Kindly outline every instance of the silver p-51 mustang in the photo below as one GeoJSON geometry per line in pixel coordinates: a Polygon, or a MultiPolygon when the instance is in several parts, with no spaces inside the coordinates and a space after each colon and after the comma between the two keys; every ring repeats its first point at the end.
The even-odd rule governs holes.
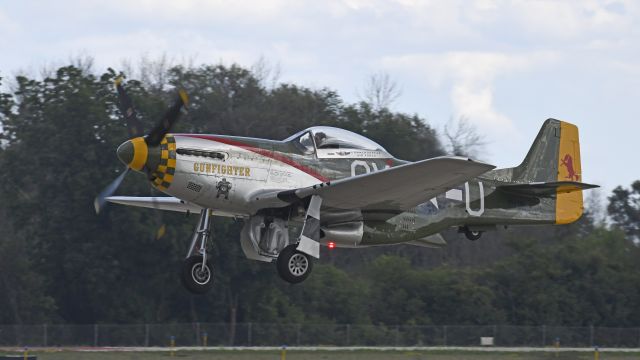
{"type": "Polygon", "coordinates": [[[117,148],[117,156],[128,168],[95,199],[96,212],[108,201],[119,204],[201,214],[182,268],[182,280],[187,289],[195,293],[205,293],[213,284],[212,268],[206,249],[213,236],[211,216],[241,217],[245,223],[240,235],[241,246],[248,259],[269,262],[276,261],[280,277],[291,283],[301,282],[310,274],[314,258],[319,258],[321,245],[332,247],[360,247],[405,243],[420,246],[439,247],[447,244],[439,232],[454,226],[471,240],[477,240],[484,232],[500,226],[526,224],[566,224],[577,220],[583,213],[582,190],[597,187],[581,182],[580,152],[577,126],[550,118],[545,122],[523,162],[517,167],[494,170],[495,166],[461,157],[440,157],[414,162],[396,159],[377,143],[360,135],[338,128],[319,126],[309,128],[281,141],[220,135],[169,134],[187,100],[184,91],[156,127],[144,136],[130,100],[120,81],[116,80],[122,114],[126,118],[131,138],[117,148]],[[145,173],[153,186],[170,196],[162,197],[112,196],[129,169],[145,173]]]}

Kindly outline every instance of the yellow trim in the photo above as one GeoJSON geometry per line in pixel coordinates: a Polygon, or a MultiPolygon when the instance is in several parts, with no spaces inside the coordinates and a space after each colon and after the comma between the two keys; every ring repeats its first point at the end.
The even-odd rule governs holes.
{"type": "Polygon", "coordinates": [[[138,171],[142,170],[147,161],[148,153],[148,148],[146,143],[142,137],[138,137],[131,140],[134,147],[134,153],[132,161],[129,163],[129,167],[134,170],[138,170],[138,171]]]}
{"type": "MultiPolygon", "coordinates": [[[[558,155],[558,181],[574,181],[578,182],[582,181],[579,139],[578,129],[575,125],[561,121],[560,134],[560,141],[558,155]]],[[[581,190],[567,192],[567,188],[558,188],[557,192],[556,207],[556,224],[566,224],[571,223],[579,219],[583,212],[583,198],[581,190]]]]}
{"type": "Polygon", "coordinates": [[[167,190],[174,178],[174,175],[167,173],[171,170],[175,171],[177,163],[174,152],[174,158],[170,158],[170,151],[176,151],[176,145],[175,141],[169,142],[170,137],[172,140],[174,136],[168,135],[162,139],[161,144],[166,146],[166,149],[160,151],[160,155],[161,159],[167,161],[167,165],[159,165],[154,173],[157,177],[153,182],[153,184],[157,189],[162,190],[167,190]]]}
{"type": "Polygon", "coordinates": [[[170,184],[170,182],[171,184],[174,176],[175,175],[166,174],[165,174],[163,178],[163,181],[170,184]]]}
{"type": "Polygon", "coordinates": [[[157,240],[163,237],[166,233],[166,228],[165,224],[162,224],[160,228],[157,231],[156,236],[156,240],[157,240]]]}
{"type": "Polygon", "coordinates": [[[189,103],[189,99],[187,94],[185,90],[181,89],[179,91],[179,95],[182,101],[184,106],[187,107],[189,103]]]}

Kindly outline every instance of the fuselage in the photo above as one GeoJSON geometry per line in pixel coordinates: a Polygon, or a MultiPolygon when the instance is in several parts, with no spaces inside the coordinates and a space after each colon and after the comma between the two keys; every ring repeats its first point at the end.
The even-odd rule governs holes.
{"type": "MultiPolygon", "coordinates": [[[[165,176],[153,182],[157,188],[169,195],[205,208],[211,208],[215,215],[248,218],[260,209],[252,208],[252,198],[257,194],[272,191],[303,188],[325,182],[377,171],[407,163],[390,155],[386,151],[337,148],[306,150],[301,149],[296,139],[284,141],[217,135],[187,134],[172,134],[166,136],[165,147],[161,149],[161,164],[168,163],[168,167],[158,166],[165,176]]],[[[350,212],[343,217],[344,211],[328,209],[324,219],[335,223],[363,221],[362,239],[356,244],[361,246],[389,244],[418,240],[451,227],[464,225],[482,228],[496,225],[553,223],[553,216],[546,211],[545,199],[521,197],[495,190],[497,186],[509,182],[508,173],[503,170],[496,170],[416,206],[401,213],[374,213],[350,212]]]]}

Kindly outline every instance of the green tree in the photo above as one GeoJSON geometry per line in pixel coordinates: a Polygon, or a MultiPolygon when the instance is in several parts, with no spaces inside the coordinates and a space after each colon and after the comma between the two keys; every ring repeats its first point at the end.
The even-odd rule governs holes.
{"type": "Polygon", "coordinates": [[[510,324],[535,325],[566,325],[585,326],[589,325],[608,326],[632,326],[640,321],[637,307],[632,305],[639,300],[640,289],[637,257],[640,253],[637,247],[625,241],[621,232],[598,229],[587,236],[572,236],[561,239],[553,246],[541,246],[532,241],[516,244],[518,251],[516,255],[499,262],[485,273],[482,281],[486,281],[495,294],[495,306],[504,310],[506,314],[506,322],[510,324]]]}
{"type": "Polygon", "coordinates": [[[619,186],[614,189],[612,194],[609,198],[609,204],[607,209],[612,222],[618,227],[623,230],[629,239],[637,243],[640,239],[640,181],[634,181],[629,189],[619,186]]]}

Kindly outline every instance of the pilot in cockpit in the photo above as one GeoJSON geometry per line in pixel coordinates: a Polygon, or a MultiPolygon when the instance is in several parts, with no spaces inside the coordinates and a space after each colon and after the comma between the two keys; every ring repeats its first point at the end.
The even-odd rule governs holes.
{"type": "Polygon", "coordinates": [[[325,133],[323,132],[317,132],[314,134],[314,138],[315,142],[317,148],[323,148],[324,142],[326,141],[327,137],[325,133]]]}

